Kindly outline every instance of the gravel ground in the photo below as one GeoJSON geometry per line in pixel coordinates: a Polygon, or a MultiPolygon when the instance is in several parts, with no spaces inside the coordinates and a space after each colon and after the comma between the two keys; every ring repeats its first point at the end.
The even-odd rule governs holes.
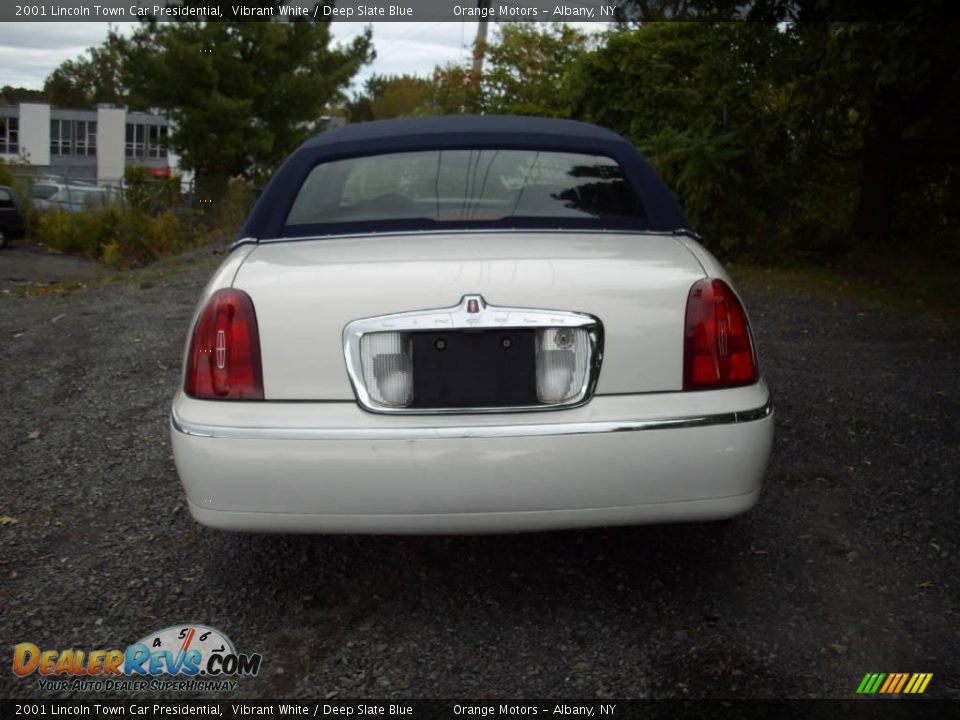
{"type": "MultiPolygon", "coordinates": [[[[167,419],[189,315],[210,268],[205,266],[129,283],[107,283],[61,297],[0,296],[0,385],[5,413],[0,429],[0,643],[9,654],[19,641],[54,649],[123,647],[158,628],[190,620],[221,628],[243,652],[261,652],[265,659],[260,676],[241,681],[236,697],[850,697],[865,672],[933,672],[927,695],[960,697],[960,495],[957,484],[960,350],[940,326],[926,319],[787,295],[782,289],[752,288],[746,294],[777,411],[776,443],[763,497],[754,512],[732,522],[508,536],[450,537],[263,536],[223,534],[197,526],[187,514],[171,456],[167,419]]],[[[34,679],[18,679],[8,670],[0,671],[0,694],[5,697],[42,696],[34,679]]]]}
{"type": "Polygon", "coordinates": [[[32,281],[50,282],[63,281],[83,282],[96,280],[108,274],[108,269],[102,264],[76,256],[49,253],[38,243],[33,243],[23,240],[11,241],[0,256],[0,293],[4,290],[15,290],[32,281]]]}

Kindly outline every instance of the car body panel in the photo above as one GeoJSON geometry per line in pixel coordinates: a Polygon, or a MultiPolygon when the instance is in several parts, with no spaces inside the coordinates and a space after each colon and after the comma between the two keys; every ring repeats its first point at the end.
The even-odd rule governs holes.
{"type": "Polygon", "coordinates": [[[760,487],[742,495],[677,502],[564,510],[516,511],[489,513],[424,514],[324,514],[211,511],[188,500],[188,508],[194,520],[208,527],[228,531],[301,533],[400,534],[468,534],[529,532],[610,526],[715,520],[724,520],[744,513],[755,507],[760,495],[760,487]]]}
{"type": "Polygon", "coordinates": [[[479,294],[490,304],[577,312],[595,316],[603,323],[605,334],[603,365],[596,391],[600,394],[671,391],[682,388],[683,316],[689,288],[705,275],[695,257],[671,235],[630,233],[525,233],[491,232],[396,235],[257,244],[238,272],[234,286],[247,292],[254,302],[260,328],[266,399],[271,400],[354,400],[339,340],[346,325],[357,318],[451,306],[466,294],[479,294]]]}
{"type": "Polygon", "coordinates": [[[681,243],[697,260],[708,277],[720,279],[724,280],[727,284],[733,287],[733,282],[726,270],[713,254],[702,245],[695,234],[686,232],[675,234],[677,241],[681,243]]]}
{"type": "Polygon", "coordinates": [[[371,415],[352,403],[219,403],[230,407],[218,412],[211,403],[178,396],[174,409],[174,451],[194,517],[208,525],[239,530],[287,530],[325,532],[488,532],[730,516],[749,508],[756,500],[768,456],[773,427],[767,387],[761,384],[724,391],[595,397],[588,405],[560,413],[402,417],[371,415]],[[615,431],[606,424],[703,417],[704,408],[725,412],[723,423],[615,431]],[[482,429],[530,430],[507,437],[483,436],[482,429]],[[738,422],[725,414],[732,407],[758,412],[738,422]],[[567,434],[547,434],[545,429],[559,423],[570,425],[567,434]],[[407,431],[389,440],[376,434],[382,429],[407,431]],[[436,437],[418,435],[416,429],[431,428],[436,437]],[[305,429],[324,430],[311,440],[305,429]],[[229,430],[246,429],[239,437],[231,437],[229,430]],[[235,423],[230,425],[204,425],[206,421],[235,423]],[[205,430],[222,436],[197,435],[205,430]],[[286,436],[268,430],[287,429],[286,436]],[[459,431],[444,437],[443,429],[459,431]]]}

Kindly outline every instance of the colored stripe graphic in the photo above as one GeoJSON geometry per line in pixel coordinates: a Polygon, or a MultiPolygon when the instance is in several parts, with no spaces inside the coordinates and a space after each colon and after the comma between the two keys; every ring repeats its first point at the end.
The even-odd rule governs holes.
{"type": "Polygon", "coordinates": [[[903,687],[908,678],[908,674],[902,672],[899,682],[893,690],[894,693],[899,693],[903,687]]]}
{"type": "Polygon", "coordinates": [[[883,673],[868,673],[864,678],[857,690],[857,693],[866,694],[872,694],[876,692],[882,681],[887,675],[883,673]]]}
{"type": "Polygon", "coordinates": [[[891,686],[894,685],[899,678],[898,674],[893,673],[889,675],[886,680],[883,684],[879,691],[881,694],[886,693],[890,690],[891,686]]]}
{"type": "Polygon", "coordinates": [[[932,678],[932,673],[867,673],[861,681],[856,690],[857,694],[920,694],[924,693],[932,678]]]}
{"type": "Polygon", "coordinates": [[[885,694],[893,694],[899,691],[909,674],[904,673],[892,673],[889,677],[888,682],[884,684],[884,687],[880,689],[880,693],[885,694]]]}
{"type": "Polygon", "coordinates": [[[924,692],[932,676],[930,673],[918,673],[913,675],[904,692],[912,694],[919,694],[924,692]]]}

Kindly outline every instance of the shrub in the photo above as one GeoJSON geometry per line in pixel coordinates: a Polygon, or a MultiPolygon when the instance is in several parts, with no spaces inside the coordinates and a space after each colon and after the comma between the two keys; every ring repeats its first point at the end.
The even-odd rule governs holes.
{"type": "Polygon", "coordinates": [[[0,185],[11,186],[15,185],[16,179],[6,162],[0,159],[0,185]]]}
{"type": "Polygon", "coordinates": [[[156,178],[152,177],[148,168],[141,165],[130,165],[125,169],[123,184],[123,199],[127,208],[146,212],[158,213],[177,204],[180,190],[180,179],[177,175],[169,178],[156,178]]]}
{"type": "Polygon", "coordinates": [[[231,236],[237,236],[252,208],[256,198],[256,194],[253,185],[250,181],[238,176],[229,179],[227,183],[227,190],[220,207],[218,225],[223,231],[231,236]]]}
{"type": "Polygon", "coordinates": [[[103,262],[111,268],[118,269],[123,266],[124,259],[120,243],[116,239],[104,245],[101,249],[101,258],[103,262]]]}
{"type": "Polygon", "coordinates": [[[39,213],[34,233],[36,238],[48,244],[51,248],[68,253],[81,254],[94,259],[100,259],[100,246],[115,237],[121,224],[122,214],[115,206],[101,209],[78,212],[70,212],[57,210],[39,213]]]}
{"type": "Polygon", "coordinates": [[[115,268],[141,266],[167,255],[176,254],[195,246],[192,236],[175,212],[168,210],[154,216],[142,210],[124,210],[115,204],[106,207],[78,212],[52,211],[40,213],[35,236],[50,247],[63,252],[78,254],[103,262],[115,268]]]}

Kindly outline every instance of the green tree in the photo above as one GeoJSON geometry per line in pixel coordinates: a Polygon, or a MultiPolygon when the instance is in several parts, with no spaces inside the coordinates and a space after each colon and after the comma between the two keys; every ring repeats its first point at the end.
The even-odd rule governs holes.
{"type": "Polygon", "coordinates": [[[21,102],[29,102],[40,103],[49,102],[43,91],[5,85],[0,90],[0,104],[15,105],[21,102]]]}
{"type": "Polygon", "coordinates": [[[351,100],[345,104],[345,110],[351,122],[359,122],[423,114],[433,111],[434,105],[435,85],[430,80],[412,75],[405,74],[393,76],[373,75],[365,81],[363,91],[355,94],[351,100]]]}
{"type": "MultiPolygon", "coordinates": [[[[859,246],[879,250],[889,249],[894,243],[893,228],[900,209],[919,188],[910,180],[933,168],[944,181],[951,175],[957,183],[955,170],[960,149],[957,139],[960,123],[956,112],[960,103],[960,46],[956,41],[956,25],[935,22],[798,23],[790,29],[797,39],[805,71],[797,77],[792,110],[797,117],[798,138],[810,148],[858,161],[857,198],[852,228],[859,246]]],[[[916,12],[923,13],[923,6],[937,3],[921,3],[916,12]]]]}
{"type": "Polygon", "coordinates": [[[115,32],[110,32],[102,45],[88,49],[85,55],[64,62],[46,78],[43,93],[50,103],[57,106],[82,109],[95,107],[99,103],[123,104],[128,100],[123,75],[124,62],[128,48],[128,40],[115,32]]]}
{"type": "Polygon", "coordinates": [[[544,24],[511,23],[501,25],[495,37],[484,46],[485,68],[479,78],[469,66],[451,63],[434,69],[433,110],[441,114],[484,113],[553,116],[565,116],[569,112],[565,78],[566,70],[590,47],[589,37],[580,30],[560,23],[544,24]]]}
{"type": "Polygon", "coordinates": [[[372,106],[373,100],[381,93],[387,76],[374,74],[365,81],[361,91],[355,91],[350,99],[343,104],[343,110],[349,122],[365,122],[374,120],[372,106]]]}
{"type": "Polygon", "coordinates": [[[566,75],[572,117],[593,121],[620,132],[647,153],[657,170],[678,194],[693,223],[716,249],[766,255],[774,250],[779,230],[769,219],[785,211],[791,195],[783,190],[792,183],[783,157],[789,153],[789,137],[781,117],[777,69],[779,56],[788,49],[790,39],[771,25],[752,23],[647,23],[634,30],[608,33],[599,48],[582,56],[566,75]]]}
{"type": "Polygon", "coordinates": [[[166,108],[176,125],[169,144],[180,153],[184,165],[224,176],[241,175],[257,179],[271,172],[289,152],[313,132],[328,105],[343,98],[343,92],[360,68],[374,58],[370,29],[347,45],[331,47],[330,23],[307,21],[275,22],[217,22],[149,23],[133,36],[124,68],[132,105],[166,108]]]}
{"type": "Polygon", "coordinates": [[[481,86],[469,68],[449,62],[445,67],[436,66],[434,73],[434,110],[439,114],[452,114],[475,113],[482,110],[481,86]]]}
{"type": "Polygon", "coordinates": [[[430,111],[433,105],[434,85],[430,80],[405,74],[385,78],[382,87],[371,103],[371,110],[373,119],[384,119],[423,114],[430,111]]]}
{"type": "Polygon", "coordinates": [[[915,241],[916,236],[936,238],[930,246],[942,252],[945,243],[960,255],[956,238],[960,231],[960,162],[960,46],[951,5],[944,0],[921,0],[897,11],[843,0],[835,3],[809,0],[618,0],[620,28],[635,28],[639,22],[665,18],[711,20],[742,18],[767,21],[791,40],[786,51],[771,55],[767,69],[776,86],[777,111],[767,117],[786,129],[790,142],[782,159],[794,198],[788,220],[796,222],[794,233],[803,245],[842,250],[856,248],[885,252],[915,241]]]}
{"type": "Polygon", "coordinates": [[[486,67],[481,84],[481,92],[486,112],[505,114],[560,116],[567,114],[566,99],[562,93],[564,72],[588,48],[588,37],[583,31],[564,24],[554,24],[544,27],[534,24],[517,23],[500,26],[497,38],[487,47],[486,67]]]}

